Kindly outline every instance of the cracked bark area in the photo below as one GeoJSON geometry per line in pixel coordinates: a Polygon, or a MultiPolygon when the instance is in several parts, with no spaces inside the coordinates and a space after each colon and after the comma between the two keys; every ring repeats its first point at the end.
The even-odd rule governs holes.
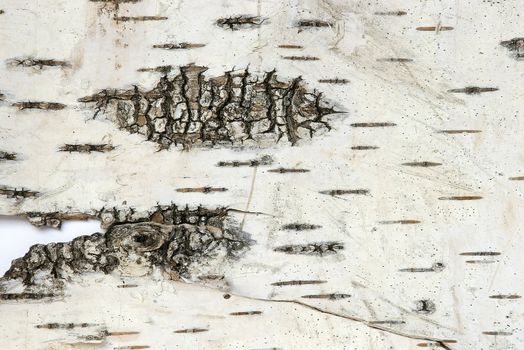
{"type": "Polygon", "coordinates": [[[208,78],[202,75],[208,68],[191,65],[180,68],[180,73],[173,77],[163,76],[154,88],[148,91],[135,87],[128,90],[106,89],[95,94],[79,99],[80,102],[95,103],[94,118],[102,112],[111,119],[121,128],[133,134],[137,133],[158,144],[162,150],[174,145],[180,145],[186,148],[192,145],[243,145],[251,143],[259,147],[277,143],[284,137],[293,145],[306,136],[311,137],[320,130],[331,130],[326,115],[337,113],[333,108],[327,106],[320,92],[309,92],[305,87],[300,77],[287,81],[279,81],[274,71],[259,74],[253,73],[247,69],[234,72],[230,71],[221,76],[208,78]]]}
{"type": "Polygon", "coordinates": [[[233,16],[224,18],[220,18],[216,21],[216,25],[225,29],[235,30],[256,28],[263,24],[264,20],[260,16],[248,15],[239,15],[237,16],[233,16]]]}
{"type": "Polygon", "coordinates": [[[508,49],[516,60],[520,60],[524,59],[524,38],[522,37],[517,37],[512,39],[503,41],[500,42],[500,45],[508,49]]]}
{"type": "Polygon", "coordinates": [[[32,57],[24,57],[20,58],[9,59],[6,63],[12,67],[17,67],[32,68],[30,67],[41,69],[49,67],[70,68],[71,64],[68,62],[63,60],[47,59],[38,58],[32,57]]]}
{"type": "Polygon", "coordinates": [[[24,293],[54,293],[61,290],[65,281],[76,275],[93,272],[101,272],[108,274],[118,269],[122,275],[139,276],[148,274],[156,267],[167,273],[173,279],[197,280],[202,273],[219,269],[221,263],[229,259],[235,259],[248,249],[251,242],[238,228],[227,225],[223,217],[215,217],[204,223],[188,224],[160,224],[152,222],[125,223],[112,226],[105,234],[97,233],[87,236],[80,236],[67,243],[36,244],[32,246],[24,257],[15,259],[1,281],[20,280],[25,287],[24,293]]]}

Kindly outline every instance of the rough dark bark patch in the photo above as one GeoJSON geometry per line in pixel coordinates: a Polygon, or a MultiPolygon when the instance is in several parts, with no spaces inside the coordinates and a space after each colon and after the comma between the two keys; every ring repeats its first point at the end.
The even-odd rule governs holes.
{"type": "Polygon", "coordinates": [[[3,151],[0,151],[0,161],[3,160],[15,160],[17,159],[17,155],[16,153],[12,153],[3,151]]]}
{"type": "Polygon", "coordinates": [[[8,64],[13,67],[34,67],[39,69],[43,69],[45,67],[51,67],[68,68],[72,66],[69,62],[62,60],[48,59],[44,59],[32,57],[24,57],[22,58],[16,58],[8,60],[8,64]]]}
{"type": "Polygon", "coordinates": [[[109,144],[66,144],[60,147],[59,146],[59,151],[66,152],[90,153],[93,152],[108,152],[113,151],[115,147],[109,144]]]}
{"type": "Polygon", "coordinates": [[[326,255],[335,254],[339,251],[344,249],[344,244],[340,242],[319,242],[317,243],[304,244],[292,245],[286,245],[274,248],[274,251],[279,252],[290,254],[309,255],[313,255],[322,256],[326,255]]]}
{"type": "Polygon", "coordinates": [[[136,87],[129,90],[105,89],[96,94],[79,99],[80,102],[96,103],[95,117],[102,111],[114,120],[122,129],[143,135],[150,141],[158,143],[161,148],[168,148],[172,145],[240,145],[253,142],[258,146],[278,142],[284,135],[293,146],[304,136],[312,137],[319,130],[330,130],[330,126],[326,120],[326,115],[336,113],[332,108],[326,106],[321,93],[307,91],[299,77],[289,82],[278,81],[275,71],[255,75],[246,69],[239,72],[226,72],[223,76],[208,78],[203,75],[207,68],[190,65],[180,68],[180,74],[173,77],[163,76],[153,90],[144,91],[136,87]]]}
{"type": "Polygon", "coordinates": [[[321,191],[319,193],[332,196],[337,196],[351,194],[361,195],[365,195],[369,194],[369,190],[365,189],[335,189],[331,190],[327,190],[321,191]]]}
{"type": "Polygon", "coordinates": [[[329,27],[333,26],[333,23],[328,21],[311,19],[303,19],[305,20],[300,20],[296,22],[296,26],[300,28],[316,28],[329,27]]]}
{"type": "Polygon", "coordinates": [[[29,109],[53,110],[61,110],[65,108],[66,106],[65,104],[53,102],[32,101],[29,101],[25,102],[18,102],[13,104],[13,106],[19,108],[20,110],[29,109]]]}
{"type": "Polygon", "coordinates": [[[259,16],[249,15],[238,15],[240,16],[235,16],[223,18],[219,18],[216,22],[216,25],[225,29],[235,30],[244,29],[256,28],[263,24],[265,20],[259,16]]]}
{"type": "Polygon", "coordinates": [[[269,156],[265,155],[258,159],[254,159],[243,161],[221,161],[217,163],[218,168],[219,167],[246,167],[267,166],[272,164],[273,163],[273,159],[269,156]]]}
{"type": "Polygon", "coordinates": [[[500,42],[500,45],[506,48],[512,53],[514,58],[518,60],[523,59],[524,57],[524,38],[520,37],[519,37],[509,40],[500,42]]]}
{"type": "Polygon", "coordinates": [[[197,43],[190,43],[184,42],[176,44],[172,43],[160,44],[153,45],[153,48],[156,48],[170,50],[180,50],[187,49],[200,48],[206,46],[205,44],[197,43]]]}
{"type": "Polygon", "coordinates": [[[6,186],[0,186],[0,195],[4,195],[8,198],[31,198],[36,197],[40,194],[39,192],[30,190],[23,188],[17,189],[19,188],[14,188],[6,186]]]}

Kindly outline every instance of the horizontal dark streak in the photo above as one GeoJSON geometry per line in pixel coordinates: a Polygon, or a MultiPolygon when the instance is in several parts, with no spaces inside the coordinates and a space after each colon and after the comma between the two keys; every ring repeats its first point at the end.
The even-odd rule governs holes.
{"type": "Polygon", "coordinates": [[[208,330],[209,329],[201,328],[191,328],[187,329],[175,330],[174,333],[184,334],[185,333],[198,333],[207,332],[208,330]]]}
{"type": "Polygon", "coordinates": [[[509,300],[516,299],[520,299],[521,297],[520,295],[514,294],[509,294],[505,295],[500,294],[496,295],[492,295],[488,297],[490,298],[495,299],[511,299],[509,300]]]}
{"type": "Polygon", "coordinates": [[[394,57],[391,57],[387,58],[380,58],[375,61],[380,62],[392,62],[403,63],[412,62],[413,60],[414,59],[406,58],[400,58],[394,57]]]}
{"type": "Polygon", "coordinates": [[[115,149],[115,147],[109,144],[66,144],[59,147],[59,151],[64,152],[76,152],[81,153],[102,152],[109,152],[115,149]]]}
{"type": "Polygon", "coordinates": [[[483,198],[482,196],[451,196],[447,197],[440,197],[437,199],[442,200],[449,200],[464,201],[475,200],[479,200],[483,198]]]}
{"type": "Polygon", "coordinates": [[[282,173],[280,174],[289,173],[306,173],[311,171],[309,169],[293,168],[284,168],[280,167],[282,168],[270,169],[269,168],[268,172],[277,173],[282,173]]]}
{"type": "Polygon", "coordinates": [[[131,21],[135,22],[142,21],[156,21],[167,20],[168,18],[169,17],[159,16],[115,16],[114,19],[116,21],[131,21]]]}
{"type": "Polygon", "coordinates": [[[410,224],[417,224],[422,222],[418,220],[405,219],[403,220],[393,220],[379,221],[380,224],[403,224],[401,225],[410,224]]]}
{"type": "Polygon", "coordinates": [[[136,284],[124,284],[122,285],[118,285],[117,288],[135,288],[139,286],[136,284]]]}
{"type": "Polygon", "coordinates": [[[502,254],[500,252],[484,251],[479,251],[477,252],[464,252],[459,254],[462,256],[498,256],[502,254]]]}
{"type": "Polygon", "coordinates": [[[68,329],[81,328],[85,328],[97,326],[97,324],[83,323],[48,323],[44,324],[36,325],[35,328],[42,329],[68,329]]]}
{"type": "Polygon", "coordinates": [[[228,189],[223,187],[197,187],[195,188],[180,188],[176,189],[177,192],[188,193],[204,193],[219,192],[223,192],[228,191],[228,189]]]}
{"type": "Polygon", "coordinates": [[[166,74],[172,71],[173,67],[174,66],[168,65],[164,66],[150,67],[140,68],[136,70],[139,72],[155,72],[162,73],[166,74]]]}
{"type": "Polygon", "coordinates": [[[374,13],[375,15],[384,16],[402,16],[407,15],[407,12],[405,11],[378,11],[374,13]]]}
{"type": "Polygon", "coordinates": [[[118,336],[135,335],[140,334],[140,332],[138,331],[109,331],[105,333],[108,336],[118,336]]]}
{"type": "Polygon", "coordinates": [[[418,167],[428,167],[439,166],[443,164],[441,163],[427,161],[423,161],[421,162],[409,162],[403,163],[401,164],[405,166],[418,167]]]}
{"type": "Polygon", "coordinates": [[[301,296],[301,298],[312,299],[320,299],[335,300],[339,300],[349,298],[352,296],[348,294],[331,293],[329,294],[323,294],[309,295],[305,295],[301,296]]]}
{"type": "Polygon", "coordinates": [[[350,194],[361,195],[365,195],[369,194],[369,190],[365,189],[355,189],[345,190],[339,189],[335,189],[333,190],[329,190],[319,191],[319,193],[332,196],[337,196],[350,194]]]}
{"type": "Polygon", "coordinates": [[[278,48],[285,49],[301,49],[304,47],[300,45],[284,44],[280,44],[282,45],[278,45],[278,48]]]}
{"type": "Polygon", "coordinates": [[[298,20],[296,24],[297,27],[303,27],[316,28],[329,27],[334,25],[332,24],[334,23],[321,20],[298,20]]]}
{"type": "Polygon", "coordinates": [[[497,261],[491,260],[466,260],[465,263],[474,264],[489,264],[494,263],[497,261]]]}
{"type": "Polygon", "coordinates": [[[230,313],[230,315],[235,316],[241,316],[256,315],[260,315],[263,313],[260,311],[243,311],[239,312],[234,312],[230,313]]]}
{"type": "Polygon", "coordinates": [[[363,122],[361,123],[355,123],[349,124],[353,127],[392,127],[397,125],[395,123],[387,122],[363,122]]]}
{"type": "Polygon", "coordinates": [[[514,333],[509,332],[499,331],[484,331],[481,333],[485,335],[498,336],[510,336],[514,333]]]}
{"type": "Polygon", "coordinates": [[[368,323],[373,324],[388,324],[392,325],[397,324],[404,324],[407,322],[400,320],[379,320],[375,321],[371,321],[368,323]]]}
{"type": "Polygon", "coordinates": [[[28,101],[26,102],[18,102],[11,105],[20,109],[20,110],[29,109],[54,110],[61,110],[65,108],[67,106],[64,104],[52,102],[32,101],[28,101]]]}
{"type": "Polygon", "coordinates": [[[318,81],[319,83],[336,84],[348,84],[350,81],[347,79],[331,78],[333,79],[319,79],[318,81]]]}
{"type": "Polygon", "coordinates": [[[449,26],[419,26],[421,27],[416,27],[416,30],[419,31],[433,31],[431,32],[440,31],[449,31],[454,29],[453,27],[449,26]]]}
{"type": "Polygon", "coordinates": [[[48,298],[52,298],[57,296],[56,294],[48,293],[2,293],[4,294],[0,294],[0,300],[38,300],[48,298]]]}
{"type": "Polygon", "coordinates": [[[313,230],[321,228],[323,226],[313,224],[301,223],[290,223],[292,224],[287,224],[282,226],[282,229],[285,230],[304,231],[302,230],[313,230]]]}
{"type": "Polygon", "coordinates": [[[483,87],[467,86],[469,87],[453,89],[448,90],[448,92],[453,93],[464,93],[470,95],[474,94],[478,94],[486,92],[492,92],[500,90],[498,88],[490,87],[483,87]]]}
{"type": "Polygon", "coordinates": [[[115,350],[134,350],[149,349],[150,347],[151,346],[143,345],[132,345],[128,346],[122,346],[112,348],[115,350]]]}
{"type": "Polygon", "coordinates": [[[283,59],[297,61],[315,61],[320,60],[320,58],[312,56],[282,56],[283,59]]]}
{"type": "Polygon", "coordinates": [[[72,65],[67,61],[51,59],[45,59],[30,57],[25,57],[23,58],[14,58],[7,61],[8,65],[15,67],[19,66],[28,68],[31,67],[37,67],[41,69],[45,67],[53,67],[68,68],[72,65]]]}
{"type": "Polygon", "coordinates": [[[516,181],[524,181],[524,176],[518,176],[514,177],[510,177],[509,180],[516,181]]]}
{"type": "Polygon", "coordinates": [[[0,160],[15,160],[17,159],[17,155],[16,153],[12,153],[8,152],[0,151],[0,160]]]}
{"type": "Polygon", "coordinates": [[[283,286],[292,286],[311,285],[322,284],[327,283],[327,281],[321,280],[292,280],[288,281],[283,281],[271,283],[272,286],[282,287],[283,286]]]}
{"type": "Polygon", "coordinates": [[[483,132],[481,130],[469,129],[458,129],[454,130],[450,129],[452,130],[442,130],[438,131],[439,133],[454,134],[473,133],[479,133],[483,132]]]}
{"type": "Polygon", "coordinates": [[[172,43],[160,44],[153,45],[153,48],[156,48],[170,50],[174,50],[189,49],[205,47],[206,45],[207,44],[197,43],[190,43],[184,42],[176,44],[172,43]]]}
{"type": "Polygon", "coordinates": [[[377,146],[367,146],[363,145],[361,146],[352,146],[351,149],[354,150],[372,150],[379,149],[379,147],[377,146]]]}

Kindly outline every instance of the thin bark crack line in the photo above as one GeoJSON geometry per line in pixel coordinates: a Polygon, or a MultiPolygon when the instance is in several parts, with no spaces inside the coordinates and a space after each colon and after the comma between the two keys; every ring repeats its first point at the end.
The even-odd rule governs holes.
{"type": "Polygon", "coordinates": [[[268,299],[245,296],[233,293],[228,294],[238,297],[256,301],[290,304],[294,304],[324,314],[353,321],[364,325],[369,328],[375,329],[406,338],[416,340],[423,340],[436,343],[441,347],[447,350],[454,350],[445,344],[445,340],[440,339],[428,336],[414,334],[410,334],[402,332],[376,324],[362,318],[342,314],[325,310],[315,306],[295,300],[279,299],[268,299]]]}
{"type": "Polygon", "coordinates": [[[251,182],[250,191],[248,197],[247,204],[246,202],[245,212],[240,226],[240,230],[242,231],[244,226],[247,215],[247,210],[248,212],[251,203],[254,190],[256,177],[258,166],[255,166],[253,172],[252,180],[251,182]]]}

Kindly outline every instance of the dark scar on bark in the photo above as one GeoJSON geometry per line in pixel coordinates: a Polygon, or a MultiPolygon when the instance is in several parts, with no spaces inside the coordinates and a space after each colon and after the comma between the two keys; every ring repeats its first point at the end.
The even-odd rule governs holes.
{"type": "Polygon", "coordinates": [[[497,91],[500,89],[493,87],[484,87],[468,86],[464,88],[451,89],[447,92],[454,93],[462,93],[470,95],[478,94],[486,92],[492,92],[497,91]]]}
{"type": "Polygon", "coordinates": [[[416,307],[415,312],[421,314],[431,314],[435,312],[436,311],[436,307],[434,302],[428,299],[422,299],[417,301],[416,302],[416,307]]]}
{"type": "Polygon", "coordinates": [[[207,44],[195,43],[190,43],[184,42],[176,44],[172,43],[160,44],[153,45],[153,48],[156,48],[170,50],[180,50],[198,48],[205,47],[206,45],[207,44]]]}
{"type": "Polygon", "coordinates": [[[451,196],[447,197],[440,197],[437,199],[442,200],[447,200],[464,201],[475,200],[479,200],[483,198],[482,196],[451,196]]]}
{"type": "Polygon", "coordinates": [[[115,149],[115,147],[109,144],[66,144],[59,147],[59,151],[64,152],[76,152],[81,153],[102,152],[109,152],[115,149]]]}
{"type": "Polygon", "coordinates": [[[268,172],[278,173],[282,174],[289,173],[306,173],[310,171],[309,169],[295,168],[285,168],[282,167],[274,169],[269,169],[268,172]]]}
{"type": "Polygon", "coordinates": [[[21,293],[4,293],[0,294],[0,300],[8,301],[23,300],[39,300],[53,298],[61,296],[53,293],[39,293],[23,292],[21,293]]]}
{"type": "Polygon", "coordinates": [[[192,145],[211,146],[245,146],[254,143],[258,146],[266,146],[272,143],[278,143],[284,136],[293,145],[306,136],[310,138],[319,131],[328,131],[332,128],[326,119],[327,114],[344,113],[327,106],[322,94],[316,91],[310,92],[306,89],[300,76],[288,82],[278,80],[274,71],[258,74],[250,72],[247,68],[240,71],[229,71],[221,76],[207,78],[203,74],[208,68],[189,65],[180,68],[180,74],[173,77],[163,76],[152,90],[143,90],[136,86],[128,90],[107,89],[90,96],[79,98],[80,102],[95,103],[94,118],[101,112],[127,132],[142,134],[147,140],[159,144],[160,149],[166,149],[173,145],[188,148],[192,145]]]}
{"type": "Polygon", "coordinates": [[[281,226],[281,229],[286,230],[300,231],[309,230],[313,230],[321,228],[323,226],[313,224],[301,223],[292,223],[281,226]]]}
{"type": "Polygon", "coordinates": [[[421,27],[416,27],[416,30],[419,31],[429,31],[433,32],[438,31],[450,31],[454,29],[453,27],[449,26],[419,26],[421,27]]]}
{"type": "Polygon", "coordinates": [[[334,254],[337,254],[339,251],[344,249],[344,244],[340,242],[319,242],[315,243],[304,244],[290,245],[286,245],[274,248],[273,250],[276,252],[280,252],[288,254],[297,255],[311,255],[322,256],[334,254]]]}
{"type": "Polygon", "coordinates": [[[25,57],[21,58],[14,58],[7,61],[7,64],[13,67],[35,67],[41,69],[45,67],[52,67],[69,68],[72,66],[69,62],[62,60],[49,59],[45,59],[30,57],[25,57]]]}
{"type": "Polygon", "coordinates": [[[505,294],[507,295],[501,294],[497,294],[499,295],[490,295],[489,298],[496,299],[510,299],[508,300],[516,299],[520,299],[521,297],[520,295],[514,294],[505,294]]]}
{"type": "Polygon", "coordinates": [[[292,286],[311,285],[322,284],[327,283],[327,281],[319,280],[292,280],[288,281],[282,281],[271,283],[272,286],[282,287],[285,286],[292,286]]]}
{"type": "Polygon", "coordinates": [[[75,275],[91,272],[113,273],[120,265],[133,264],[151,270],[156,267],[178,278],[193,279],[192,267],[213,265],[213,258],[222,257],[232,260],[239,258],[253,242],[234,224],[227,224],[226,217],[215,213],[211,214],[181,211],[176,213],[167,213],[162,224],[157,223],[150,219],[145,222],[140,222],[140,218],[135,218],[135,222],[129,221],[112,225],[105,234],[99,233],[78,237],[67,243],[36,244],[31,247],[25,256],[14,260],[2,280],[19,280],[27,287],[26,291],[52,285],[54,289],[60,290],[64,282],[75,275]],[[184,214],[192,214],[196,216],[189,217],[184,214]]]}
{"type": "Polygon", "coordinates": [[[35,326],[35,328],[44,329],[66,329],[83,328],[94,327],[99,325],[97,324],[83,323],[46,323],[44,324],[40,324],[35,326]]]}
{"type": "Polygon", "coordinates": [[[373,324],[377,324],[379,325],[384,324],[391,325],[400,324],[404,324],[407,322],[400,320],[378,320],[374,321],[371,321],[368,323],[373,324]]]}
{"type": "Polygon", "coordinates": [[[128,346],[119,346],[112,348],[115,350],[139,350],[148,349],[151,347],[147,345],[130,345],[128,346]]]}
{"type": "Polygon", "coordinates": [[[337,196],[350,194],[361,195],[365,195],[369,194],[369,190],[365,189],[336,189],[332,190],[328,190],[320,191],[319,193],[332,196],[337,196]]]}
{"type": "MultiPolygon", "coordinates": [[[[509,177],[509,180],[516,181],[524,181],[524,176],[516,176],[512,177],[509,177]]],[[[1,155],[0,158],[1,160],[1,155]]]]}
{"type": "Polygon", "coordinates": [[[300,20],[296,22],[296,27],[303,28],[316,28],[329,27],[333,26],[333,23],[331,22],[321,20],[317,20],[311,19],[313,20],[300,20]]]}
{"type": "Polygon", "coordinates": [[[524,58],[524,38],[520,37],[518,37],[510,40],[502,41],[501,40],[500,45],[506,48],[512,53],[514,58],[518,60],[520,60],[524,58]]]}
{"type": "Polygon", "coordinates": [[[479,133],[483,132],[481,130],[469,129],[448,129],[446,130],[441,130],[437,131],[440,133],[453,134],[464,134],[475,133],[479,133]]]}
{"type": "Polygon", "coordinates": [[[176,189],[177,192],[188,193],[205,193],[205,194],[213,192],[225,192],[229,189],[222,187],[197,187],[195,188],[180,188],[176,189]]]}
{"type": "Polygon", "coordinates": [[[459,255],[464,256],[498,256],[502,254],[500,252],[486,251],[479,251],[477,252],[464,252],[459,254],[459,255]]]}
{"type": "Polygon", "coordinates": [[[158,21],[167,20],[168,18],[169,17],[161,16],[116,16],[115,15],[114,20],[118,22],[130,22],[151,21],[158,21]]]}
{"type": "Polygon", "coordinates": [[[270,156],[266,155],[258,159],[254,159],[242,161],[222,161],[218,162],[216,166],[221,167],[248,167],[267,166],[272,164],[273,160],[270,156]]]}
{"type": "Polygon", "coordinates": [[[410,224],[417,224],[422,222],[418,220],[406,219],[402,219],[404,220],[393,220],[381,221],[378,223],[383,224],[403,224],[401,225],[410,224]]]}
{"type": "Polygon", "coordinates": [[[370,146],[364,145],[361,145],[357,146],[352,146],[351,149],[354,150],[372,150],[379,149],[379,147],[377,146],[370,146]]]}
{"type": "Polygon", "coordinates": [[[445,344],[450,344],[457,343],[457,341],[455,340],[451,340],[445,339],[447,340],[435,341],[423,343],[421,343],[415,344],[419,347],[434,347],[436,346],[441,347],[445,349],[451,349],[445,344]]]}
{"type": "Polygon", "coordinates": [[[392,127],[397,125],[397,124],[389,122],[364,122],[360,123],[355,123],[349,124],[353,127],[392,127]]]}
{"type": "Polygon", "coordinates": [[[140,334],[140,332],[138,331],[106,331],[105,334],[107,336],[118,336],[135,335],[140,334]]]}
{"type": "Polygon", "coordinates": [[[16,153],[12,153],[3,151],[0,151],[0,161],[3,160],[15,160],[17,159],[17,155],[16,153]]]}
{"type": "Polygon", "coordinates": [[[32,198],[37,197],[40,193],[36,191],[29,190],[24,188],[19,188],[21,189],[10,187],[4,186],[0,186],[0,195],[4,195],[8,198],[32,198]]]}
{"type": "Polygon", "coordinates": [[[224,18],[220,18],[215,22],[217,26],[227,29],[234,30],[255,28],[260,26],[264,23],[265,19],[261,18],[260,16],[246,15],[238,15],[240,16],[235,16],[224,18]]]}
{"type": "Polygon", "coordinates": [[[20,110],[29,109],[51,110],[61,110],[65,108],[66,106],[65,104],[53,102],[32,101],[29,101],[25,102],[18,102],[11,105],[20,109],[20,110]]]}
{"type": "Polygon", "coordinates": [[[405,11],[401,11],[402,10],[398,11],[378,11],[374,13],[375,15],[384,16],[402,16],[407,15],[407,12],[405,11]]]}
{"type": "Polygon", "coordinates": [[[481,333],[485,335],[496,336],[510,336],[514,333],[511,332],[499,331],[484,331],[481,333]]]}

